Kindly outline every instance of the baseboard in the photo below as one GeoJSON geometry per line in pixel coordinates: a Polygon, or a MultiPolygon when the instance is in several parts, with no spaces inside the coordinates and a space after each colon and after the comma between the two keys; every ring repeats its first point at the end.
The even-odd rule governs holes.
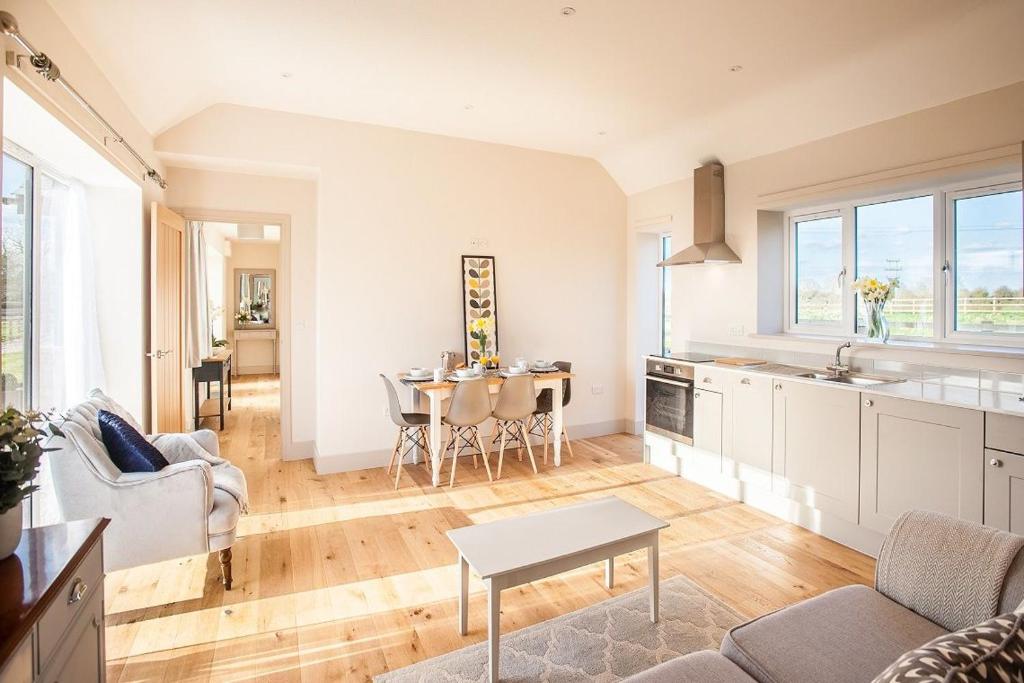
{"type": "MultiPolygon", "coordinates": [[[[314,464],[317,474],[326,474],[386,467],[391,456],[391,449],[385,449],[334,455],[321,455],[314,446],[314,464]]],[[[601,422],[578,425],[567,425],[566,430],[570,439],[585,439],[621,433],[627,430],[630,420],[617,419],[601,422]]],[[[543,441],[535,437],[532,441],[539,444],[543,441]]],[[[499,450],[496,444],[490,452],[499,450]]]]}
{"type": "Polygon", "coordinates": [[[289,461],[307,459],[315,457],[316,451],[315,441],[302,441],[300,442],[292,442],[289,446],[282,445],[282,460],[289,461]]]}
{"type": "Polygon", "coordinates": [[[273,365],[251,365],[253,366],[237,367],[234,370],[237,375],[273,374],[277,374],[278,368],[273,365]]]}

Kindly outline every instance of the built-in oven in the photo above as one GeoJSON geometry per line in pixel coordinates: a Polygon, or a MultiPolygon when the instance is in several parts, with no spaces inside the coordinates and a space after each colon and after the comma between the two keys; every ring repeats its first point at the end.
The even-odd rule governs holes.
{"type": "Polygon", "coordinates": [[[645,427],[649,431],[689,445],[693,444],[693,367],[659,359],[648,359],[646,366],[646,386],[645,427]]]}

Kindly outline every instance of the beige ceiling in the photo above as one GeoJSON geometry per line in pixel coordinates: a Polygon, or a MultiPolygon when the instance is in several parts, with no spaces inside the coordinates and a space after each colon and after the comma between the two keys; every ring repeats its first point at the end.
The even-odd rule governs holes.
{"type": "Polygon", "coordinates": [[[288,3],[264,0],[49,0],[149,130],[156,134],[213,104],[222,102],[352,120],[599,158],[628,193],[686,176],[692,167],[712,156],[729,163],[1024,80],[1024,0],[304,0],[288,3]],[[577,10],[568,18],[559,10],[569,3],[577,10]]]}

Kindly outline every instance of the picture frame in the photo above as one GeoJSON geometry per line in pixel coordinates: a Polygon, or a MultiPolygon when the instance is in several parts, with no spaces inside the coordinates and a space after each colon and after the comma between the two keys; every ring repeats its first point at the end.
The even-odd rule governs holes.
{"type": "Polygon", "coordinates": [[[497,313],[496,280],[496,266],[495,257],[490,255],[461,255],[461,271],[463,290],[463,334],[466,363],[471,366],[475,362],[480,362],[485,365],[495,364],[489,359],[500,356],[497,313]],[[480,348],[480,332],[475,332],[470,329],[470,323],[477,319],[492,320],[491,330],[484,334],[484,348],[480,348]]]}

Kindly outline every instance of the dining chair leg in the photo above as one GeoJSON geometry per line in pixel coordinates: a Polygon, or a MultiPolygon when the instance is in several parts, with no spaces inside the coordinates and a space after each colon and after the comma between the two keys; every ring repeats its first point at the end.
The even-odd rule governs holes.
{"type": "Polygon", "coordinates": [[[537,474],[538,470],[532,449],[528,439],[524,436],[523,431],[525,422],[521,421],[517,421],[517,425],[519,429],[519,434],[526,446],[526,447],[532,467],[534,473],[537,474]]]}
{"type": "MultiPolygon", "coordinates": [[[[397,461],[397,470],[395,478],[395,490],[398,490],[401,476],[402,472],[403,460],[404,459],[403,454],[400,447],[398,454],[397,461]]],[[[401,433],[403,437],[407,435],[404,428],[403,428],[401,433]]],[[[400,441],[400,446],[404,445],[403,441],[400,441]]]]}
{"type": "Polygon", "coordinates": [[[403,430],[400,428],[397,441],[392,453],[387,470],[387,473],[390,477],[402,440],[403,430]]]}
{"type": "Polygon", "coordinates": [[[419,430],[424,446],[425,462],[428,473],[432,473],[433,464],[432,463],[432,451],[430,446],[428,433],[425,427],[421,427],[419,430]]]}
{"type": "Polygon", "coordinates": [[[564,425],[563,423],[562,433],[562,437],[564,437],[565,443],[569,451],[570,457],[574,459],[574,455],[571,443],[564,425]]]}
{"type": "Polygon", "coordinates": [[[497,479],[501,478],[503,462],[503,457],[506,439],[506,430],[503,425],[500,430],[500,442],[497,473],[497,479]]]}
{"type": "Polygon", "coordinates": [[[476,440],[481,452],[486,472],[489,482],[493,482],[492,473],[489,464],[488,452],[485,450],[483,441],[479,434],[479,430],[475,427],[473,429],[476,440]]]}
{"type": "Polygon", "coordinates": [[[453,436],[455,448],[454,447],[452,458],[452,463],[450,477],[449,488],[453,488],[456,474],[457,460],[459,451],[461,450],[458,445],[458,440],[459,436],[458,432],[453,429],[453,436]]]}

